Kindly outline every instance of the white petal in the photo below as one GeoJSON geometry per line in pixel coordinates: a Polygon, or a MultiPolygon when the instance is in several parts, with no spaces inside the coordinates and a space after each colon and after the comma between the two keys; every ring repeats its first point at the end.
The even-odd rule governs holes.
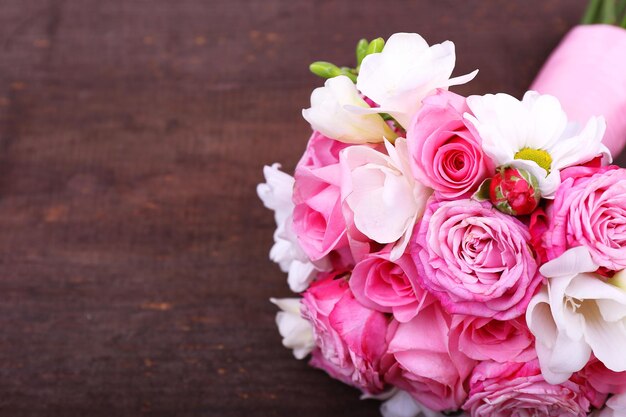
{"type": "Polygon", "coordinates": [[[311,125],[313,129],[319,131],[326,136],[343,142],[350,143],[382,142],[384,136],[393,137],[394,133],[380,116],[376,114],[360,114],[346,109],[357,107],[368,109],[369,105],[361,98],[357,89],[353,82],[347,76],[339,76],[328,79],[323,87],[318,88],[313,91],[311,97],[311,107],[302,111],[302,115],[311,125]]]}
{"type": "MultiPolygon", "coordinates": [[[[395,244],[392,249],[390,253],[389,260],[393,262],[399,259],[405,252],[407,247],[410,242],[410,239],[412,235],[413,227],[409,226],[406,230],[404,234],[395,244]]],[[[410,224],[416,224],[416,217],[414,217],[410,224]]]]}
{"type": "Polygon", "coordinates": [[[294,254],[294,246],[297,242],[295,243],[291,241],[284,239],[280,237],[280,225],[274,236],[275,243],[270,250],[269,256],[270,260],[278,264],[282,272],[288,272],[292,263],[295,259],[294,254]]]}
{"type": "Polygon", "coordinates": [[[528,120],[528,110],[515,98],[506,94],[488,94],[483,96],[471,96],[467,98],[467,103],[473,114],[465,116],[476,128],[482,140],[483,149],[494,161],[498,165],[504,165],[512,161],[515,153],[525,146],[528,130],[532,128],[528,120]]]}
{"type": "Polygon", "coordinates": [[[560,171],[553,169],[547,177],[539,181],[541,196],[547,199],[553,199],[556,192],[561,183],[560,171]]]}
{"type": "Polygon", "coordinates": [[[448,87],[453,86],[455,86],[465,84],[473,80],[476,76],[478,74],[479,70],[477,69],[465,75],[451,78],[448,82],[448,87]]]}
{"type": "Polygon", "coordinates": [[[592,349],[595,356],[609,369],[616,372],[621,372],[626,371],[626,355],[624,355],[623,349],[626,344],[626,329],[624,321],[620,321],[610,322],[603,319],[597,306],[593,303],[583,304],[586,323],[585,332],[585,337],[592,349]]]}
{"type": "Polygon", "coordinates": [[[393,397],[382,403],[380,410],[383,417],[444,417],[443,414],[431,410],[416,402],[407,392],[399,390],[393,397]]]}
{"type": "MultiPolygon", "coordinates": [[[[357,229],[371,239],[382,244],[395,242],[404,235],[408,228],[412,228],[416,215],[421,209],[421,202],[416,201],[413,191],[416,184],[411,176],[405,176],[402,171],[403,167],[398,167],[392,158],[368,147],[360,146],[347,148],[341,153],[340,162],[346,174],[346,185],[342,187],[342,196],[354,215],[354,222],[357,229]],[[350,190],[346,191],[348,181],[350,190]]],[[[388,144],[390,151],[395,159],[401,159],[395,148],[388,144]]]]}
{"type": "Polygon", "coordinates": [[[310,353],[315,346],[313,330],[311,324],[300,316],[300,298],[294,298],[278,299],[272,298],[269,300],[283,310],[279,311],[276,316],[276,323],[283,339],[282,343],[286,347],[293,350],[294,356],[298,359],[302,359],[310,353]]]}
{"type": "Polygon", "coordinates": [[[532,123],[524,146],[534,149],[550,150],[560,138],[567,124],[567,117],[557,98],[549,95],[540,95],[534,92],[530,91],[525,94],[523,102],[527,104],[530,112],[529,116],[532,123]]]}
{"type": "Polygon", "coordinates": [[[626,417],[626,392],[621,394],[611,396],[606,403],[606,407],[600,413],[598,417],[626,417]]]}
{"type": "Polygon", "coordinates": [[[397,241],[403,234],[416,213],[417,209],[409,184],[401,178],[395,177],[390,173],[364,166],[353,171],[353,186],[355,190],[346,200],[354,213],[355,226],[368,237],[380,243],[391,243],[397,241]],[[368,183],[377,175],[386,175],[384,183],[375,189],[366,188],[368,183]],[[360,192],[355,191],[360,187],[360,192]]]}
{"type": "Polygon", "coordinates": [[[306,290],[316,275],[317,271],[314,265],[310,262],[303,262],[295,260],[289,265],[288,275],[288,279],[287,281],[291,291],[298,293],[306,290]]]}
{"type": "Polygon", "coordinates": [[[598,270],[598,265],[594,263],[588,249],[582,245],[568,250],[557,258],[544,264],[540,269],[540,273],[544,276],[549,278],[563,276],[572,276],[581,273],[592,272],[598,270]]]}
{"type": "Polygon", "coordinates": [[[536,339],[535,347],[543,375],[546,381],[555,384],[561,383],[568,379],[572,373],[582,368],[588,360],[590,354],[590,350],[582,338],[577,341],[568,340],[566,333],[560,333],[552,316],[547,289],[545,288],[531,299],[526,314],[526,320],[529,327],[536,339]]]}
{"type": "Polygon", "coordinates": [[[270,301],[278,307],[283,311],[291,314],[300,315],[300,306],[301,298],[284,298],[280,299],[274,298],[270,298],[270,301]]]}
{"type": "Polygon", "coordinates": [[[271,166],[264,166],[263,171],[266,182],[257,186],[257,194],[267,208],[275,211],[276,221],[277,224],[282,223],[283,220],[293,212],[292,192],[294,183],[294,178],[280,170],[280,164],[276,163],[271,166]]]}
{"type": "Polygon", "coordinates": [[[587,123],[582,131],[573,136],[565,138],[559,141],[550,151],[553,161],[552,165],[554,169],[561,169],[589,161],[600,155],[605,155],[610,162],[611,156],[609,150],[601,143],[606,127],[606,123],[603,117],[592,117],[587,123]]]}
{"type": "Polygon", "coordinates": [[[390,36],[382,52],[367,56],[362,62],[357,80],[357,88],[366,96],[383,108],[388,109],[387,113],[391,114],[403,127],[408,128],[412,118],[422,105],[422,100],[438,88],[442,88],[468,81],[472,78],[472,74],[450,80],[450,76],[454,67],[456,57],[453,43],[448,41],[430,47],[419,34],[400,33],[390,36]]]}
{"type": "Polygon", "coordinates": [[[397,111],[397,110],[389,108],[377,107],[364,107],[352,105],[344,105],[343,107],[345,110],[355,114],[362,115],[374,114],[389,113],[397,111]]]}
{"type": "MultiPolygon", "coordinates": [[[[575,339],[569,338],[566,332],[559,332],[551,355],[546,365],[547,373],[544,375],[550,375],[545,379],[551,383],[558,383],[563,382],[568,379],[571,374],[580,370],[586,365],[589,360],[592,351],[591,347],[587,344],[583,338],[575,339]],[[562,379],[558,382],[556,379],[562,379]]],[[[542,374],[543,372],[543,364],[542,366],[542,374]]]]}
{"type": "Polygon", "coordinates": [[[614,321],[623,318],[626,314],[626,292],[618,287],[607,283],[597,276],[592,274],[580,274],[568,285],[567,294],[572,297],[582,300],[612,301],[616,304],[612,311],[607,311],[608,316],[603,316],[610,321],[614,321]]]}
{"type": "Polygon", "coordinates": [[[400,60],[399,63],[410,63],[416,57],[428,50],[429,46],[422,36],[416,33],[404,33],[400,32],[390,36],[386,42],[383,52],[379,56],[387,55],[391,57],[396,57],[400,60]]]}

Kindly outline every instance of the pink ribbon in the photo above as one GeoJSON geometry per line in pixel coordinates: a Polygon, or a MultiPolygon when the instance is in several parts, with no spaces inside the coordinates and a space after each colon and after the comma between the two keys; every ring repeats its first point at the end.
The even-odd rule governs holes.
{"type": "Polygon", "coordinates": [[[603,115],[607,122],[607,129],[603,142],[616,158],[626,145],[626,30],[615,26],[597,24],[578,26],[570,31],[551,55],[534,81],[530,89],[541,93],[554,95],[560,100],[569,118],[583,124],[593,115],[603,115]]]}

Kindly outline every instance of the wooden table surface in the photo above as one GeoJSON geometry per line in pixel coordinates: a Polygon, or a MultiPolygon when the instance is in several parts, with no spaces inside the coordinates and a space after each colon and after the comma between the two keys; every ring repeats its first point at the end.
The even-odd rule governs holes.
{"type": "Polygon", "coordinates": [[[359,401],[358,392],[295,360],[281,345],[274,323],[275,308],[267,301],[270,296],[289,296],[285,276],[268,259],[274,225],[272,216],[258,201],[254,187],[262,178],[262,165],[278,161],[292,171],[310,131],[300,112],[320,80],[308,73],[308,63],[320,59],[350,64],[355,41],[403,31],[419,31],[431,44],[449,39],[457,43],[457,75],[481,68],[476,81],[455,91],[465,94],[502,91],[521,96],[551,49],[582,14],[584,0],[415,1],[197,0],[2,0],[0,14],[0,416],[20,416],[378,416],[376,401],[359,401]]]}

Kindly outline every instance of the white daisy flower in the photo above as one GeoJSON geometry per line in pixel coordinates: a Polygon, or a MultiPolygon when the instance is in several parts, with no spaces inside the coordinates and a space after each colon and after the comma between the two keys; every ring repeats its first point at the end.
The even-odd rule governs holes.
{"type": "Polygon", "coordinates": [[[482,139],[482,146],[485,152],[494,162],[496,166],[508,165],[528,171],[537,179],[542,197],[552,199],[560,183],[560,170],[589,161],[601,154],[605,155],[610,163],[611,156],[607,147],[601,143],[606,127],[604,117],[591,117],[582,129],[575,123],[569,122],[557,98],[531,91],[524,95],[522,102],[507,94],[500,94],[468,97],[467,102],[473,114],[464,115],[474,125],[482,139]]]}

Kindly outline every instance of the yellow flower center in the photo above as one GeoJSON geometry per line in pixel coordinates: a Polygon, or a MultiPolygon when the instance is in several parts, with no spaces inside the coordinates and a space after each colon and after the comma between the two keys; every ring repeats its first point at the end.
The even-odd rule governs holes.
{"type": "Polygon", "coordinates": [[[544,150],[538,149],[527,148],[523,148],[514,155],[514,159],[520,159],[534,161],[549,174],[552,162],[552,158],[548,152],[544,150]]]}

